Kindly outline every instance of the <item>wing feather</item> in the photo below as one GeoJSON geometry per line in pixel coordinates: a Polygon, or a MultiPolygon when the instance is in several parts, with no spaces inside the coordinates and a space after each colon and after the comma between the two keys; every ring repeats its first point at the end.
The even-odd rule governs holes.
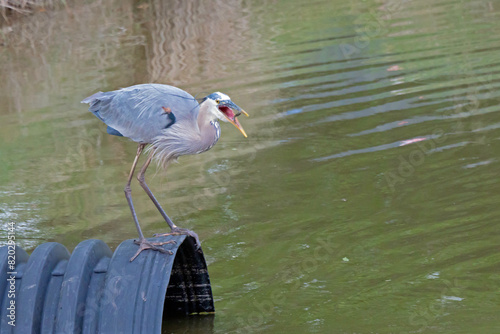
{"type": "Polygon", "coordinates": [[[190,122],[197,129],[197,117],[199,110],[199,105],[195,98],[183,90],[172,86],[157,84],[141,84],[109,92],[99,92],[83,100],[82,103],[90,103],[89,111],[118,133],[137,142],[146,143],[152,143],[157,136],[169,130],[173,122],[190,122]],[[169,108],[174,115],[169,115],[163,108],[169,108]]]}

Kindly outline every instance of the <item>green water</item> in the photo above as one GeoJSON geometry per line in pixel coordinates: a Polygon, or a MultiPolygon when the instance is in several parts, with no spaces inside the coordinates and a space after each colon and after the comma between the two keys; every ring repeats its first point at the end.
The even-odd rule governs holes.
{"type": "MultiPolygon", "coordinates": [[[[438,0],[406,1],[393,0],[339,1],[117,1],[69,1],[67,8],[42,11],[0,27],[0,237],[5,241],[7,222],[15,222],[18,244],[30,251],[43,242],[58,241],[72,250],[82,239],[99,238],[114,248],[123,240],[137,236],[122,190],[137,146],[128,140],[107,135],[104,126],[78,102],[97,90],[109,90],[145,82],[174,84],[194,94],[223,91],[252,116],[240,119],[250,137],[246,140],[232,125],[222,124],[222,140],[211,150],[198,156],[183,157],[166,171],[152,169],[147,175],[152,189],[177,225],[195,230],[200,236],[209,267],[216,307],[215,317],[181,319],[167,324],[166,333],[500,333],[500,205],[499,161],[500,145],[500,5],[493,1],[438,0]]],[[[168,229],[147,196],[134,183],[133,196],[143,229],[148,236],[168,229]]]]}

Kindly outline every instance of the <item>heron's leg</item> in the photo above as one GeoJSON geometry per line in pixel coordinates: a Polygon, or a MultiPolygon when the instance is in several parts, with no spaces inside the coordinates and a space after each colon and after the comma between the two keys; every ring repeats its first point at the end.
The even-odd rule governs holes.
{"type": "Polygon", "coordinates": [[[154,154],[153,150],[149,155],[146,161],[142,167],[138,175],[137,174],[137,178],[140,184],[144,190],[148,195],[153,202],[160,213],[165,220],[167,222],[171,229],[173,229],[177,227],[168,216],[163,209],[149,188],[145,181],[145,173],[148,167],[152,160],[154,154]]]}
{"type": "Polygon", "coordinates": [[[139,248],[135,255],[130,259],[131,263],[143,250],[150,249],[159,251],[163,253],[174,254],[170,251],[156,246],[158,246],[170,243],[176,243],[173,240],[164,242],[150,242],[145,239],[139,224],[138,220],[133,204],[131,196],[131,189],[130,185],[138,160],[146,144],[139,144],[136,156],[133,163],[124,191],[139,235],[139,240],[134,242],[138,244],[139,248]]]}
{"type": "Polygon", "coordinates": [[[177,227],[168,216],[163,209],[149,188],[145,181],[145,173],[148,167],[152,160],[154,154],[153,150],[149,155],[146,161],[142,167],[137,177],[140,184],[144,190],[148,195],[160,213],[171,229],[171,233],[159,234],[155,234],[155,236],[159,236],[176,235],[183,234],[191,236],[195,239],[198,247],[201,245],[198,235],[194,232],[187,229],[177,227]]]}
{"type": "Polygon", "coordinates": [[[133,204],[131,196],[131,188],[130,186],[132,178],[133,177],[138,160],[145,146],[145,144],[139,144],[138,147],[136,156],[132,165],[131,170],[128,177],[127,183],[124,189],[125,195],[132,214],[140,239],[144,239],[144,236],[140,227],[136,213],[133,204]]]}

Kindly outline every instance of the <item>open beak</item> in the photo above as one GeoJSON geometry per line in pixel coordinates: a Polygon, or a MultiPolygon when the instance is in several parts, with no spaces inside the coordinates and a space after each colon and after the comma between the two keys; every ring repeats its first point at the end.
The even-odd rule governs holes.
{"type": "Polygon", "coordinates": [[[233,124],[234,126],[238,128],[238,130],[245,136],[243,137],[247,137],[247,135],[244,130],[240,123],[239,122],[236,118],[235,116],[233,121],[229,118],[228,117],[229,122],[233,124]]]}
{"type": "Polygon", "coordinates": [[[247,135],[243,128],[239,122],[236,117],[237,117],[242,113],[248,117],[249,115],[242,109],[231,101],[230,100],[228,101],[221,101],[219,107],[219,109],[230,123],[234,125],[244,136],[245,137],[247,137],[247,135]]]}

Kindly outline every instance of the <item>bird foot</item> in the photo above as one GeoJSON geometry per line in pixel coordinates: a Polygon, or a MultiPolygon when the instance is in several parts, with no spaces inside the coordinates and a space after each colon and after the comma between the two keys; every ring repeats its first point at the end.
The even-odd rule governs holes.
{"type": "Polygon", "coordinates": [[[135,254],[130,260],[130,262],[134,261],[137,256],[143,251],[149,249],[163,253],[172,255],[173,253],[172,251],[163,249],[163,248],[157,246],[160,246],[166,244],[173,244],[177,243],[173,240],[171,240],[163,242],[151,242],[143,238],[144,239],[134,240],[135,244],[139,245],[139,249],[138,250],[135,254]]]}
{"type": "Polygon", "coordinates": [[[194,232],[188,229],[176,227],[175,227],[171,229],[171,232],[162,234],[161,233],[157,233],[152,236],[157,237],[159,237],[175,235],[185,235],[193,237],[196,241],[196,248],[200,250],[201,244],[198,235],[194,232]]]}

